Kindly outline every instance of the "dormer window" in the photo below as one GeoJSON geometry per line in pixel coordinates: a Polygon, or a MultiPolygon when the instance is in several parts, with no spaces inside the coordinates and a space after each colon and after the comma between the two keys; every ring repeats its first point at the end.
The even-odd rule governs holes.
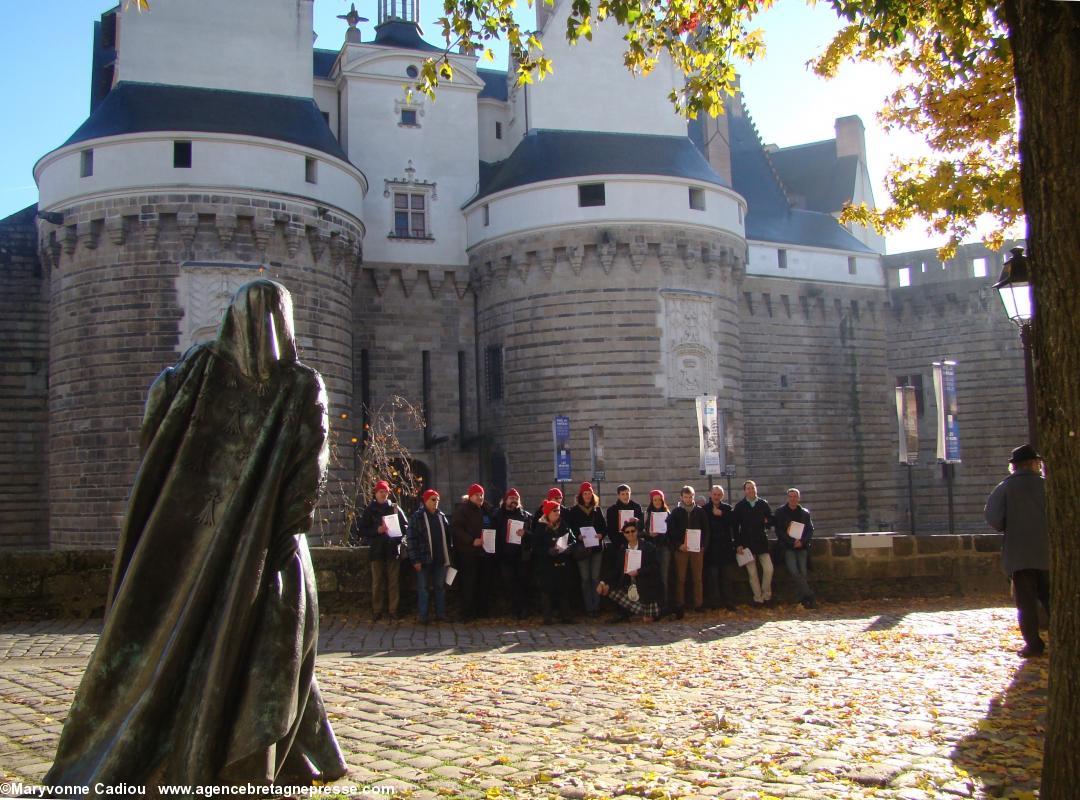
{"type": "Polygon", "coordinates": [[[384,179],[384,197],[389,198],[392,224],[389,236],[391,240],[414,240],[433,241],[431,213],[431,203],[437,199],[436,183],[416,179],[416,168],[408,161],[404,178],[384,179]]]}

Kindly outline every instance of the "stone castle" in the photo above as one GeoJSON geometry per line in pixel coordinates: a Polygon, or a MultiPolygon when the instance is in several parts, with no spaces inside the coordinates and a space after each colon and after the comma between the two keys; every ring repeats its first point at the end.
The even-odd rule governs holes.
{"type": "MultiPolygon", "coordinates": [[[[620,32],[613,21],[598,26],[592,44],[570,49],[562,38],[569,2],[539,7],[538,28],[558,71],[543,83],[517,88],[504,71],[480,69],[473,55],[450,53],[455,75],[433,102],[404,90],[425,58],[439,50],[420,37],[418,0],[382,0],[372,38],[349,26],[339,49],[312,49],[312,0],[156,0],[151,14],[116,8],[95,25],[90,114],[83,124],[35,166],[39,203],[0,222],[0,265],[7,290],[0,299],[7,354],[0,367],[0,548],[113,545],[138,459],[137,432],[148,383],[192,344],[210,338],[234,289],[260,274],[283,282],[293,293],[302,358],[327,379],[337,457],[333,485],[347,480],[369,411],[394,394],[424,405],[427,426],[405,435],[418,471],[449,500],[478,479],[495,495],[514,484],[532,505],[553,481],[552,418],[570,417],[574,483],[590,478],[589,427],[603,425],[607,476],[598,489],[607,503],[616,482],[629,482],[637,493],[708,482],[699,472],[695,397],[717,396],[732,486],[752,477],[775,504],[797,485],[823,533],[908,529],[908,468],[898,464],[894,385],[917,386],[922,453],[911,471],[919,533],[944,531],[945,489],[935,458],[931,361],[957,360],[963,454],[954,486],[956,528],[982,531],[981,504],[1025,430],[1022,357],[1017,338],[991,287],[1002,256],[971,245],[942,265],[931,251],[885,256],[879,236],[836,221],[845,202],[873,202],[860,119],[836,119],[836,139],[781,149],[763,143],[739,94],[721,117],[688,123],[673,113],[666,94],[681,76],[663,63],[646,78],[633,78],[622,65],[620,32]]],[[[342,509],[331,497],[321,518],[324,535],[340,536],[342,509]]]]}

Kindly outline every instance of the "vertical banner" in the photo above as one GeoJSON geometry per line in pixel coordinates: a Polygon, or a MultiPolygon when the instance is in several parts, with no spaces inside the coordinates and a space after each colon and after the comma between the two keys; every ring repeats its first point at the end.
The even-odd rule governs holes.
{"type": "Polygon", "coordinates": [[[554,453],[554,482],[563,482],[571,480],[570,430],[570,422],[567,416],[555,416],[552,424],[554,453]]]}
{"type": "Polygon", "coordinates": [[[937,460],[946,463],[961,463],[959,432],[957,413],[956,362],[947,360],[933,363],[935,394],[937,405],[937,460]]]}
{"type": "Polygon", "coordinates": [[[914,386],[899,386],[895,388],[896,406],[899,434],[899,463],[911,465],[918,462],[919,439],[917,409],[916,391],[914,386]]]}
{"type": "Polygon", "coordinates": [[[721,453],[722,442],[716,396],[706,396],[696,397],[697,425],[699,437],[699,469],[702,475],[718,475],[722,473],[723,459],[721,453]]]}
{"type": "Polygon", "coordinates": [[[604,450],[604,430],[602,425],[594,425],[589,428],[590,453],[592,472],[592,480],[598,482],[606,480],[606,474],[604,450]]]}

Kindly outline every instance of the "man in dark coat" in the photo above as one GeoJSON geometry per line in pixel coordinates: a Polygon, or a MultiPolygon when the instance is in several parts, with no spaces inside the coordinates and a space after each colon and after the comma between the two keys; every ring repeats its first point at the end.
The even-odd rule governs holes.
{"type": "Polygon", "coordinates": [[[654,621],[660,617],[663,586],[660,577],[660,563],[658,554],[651,542],[639,537],[642,526],[640,521],[631,517],[624,523],[618,540],[604,551],[600,582],[596,588],[597,593],[615,605],[617,617],[615,621],[624,621],[633,616],[640,616],[649,621],[654,621]],[[631,564],[629,554],[639,553],[637,557],[638,563],[631,564]]]}
{"type": "Polygon", "coordinates": [[[469,486],[466,496],[455,509],[451,518],[451,526],[459,573],[456,581],[461,599],[462,621],[469,621],[486,612],[489,586],[487,581],[481,581],[481,573],[488,573],[490,562],[483,549],[483,530],[493,528],[492,510],[485,502],[485,490],[479,483],[469,486]]]}
{"type": "Polygon", "coordinates": [[[453,565],[451,536],[449,522],[439,509],[440,495],[436,490],[429,488],[422,495],[422,504],[414,513],[410,521],[407,542],[408,557],[416,573],[418,606],[418,616],[420,623],[426,625],[429,620],[429,597],[428,586],[430,581],[435,597],[435,614],[437,622],[447,620],[445,596],[447,568],[453,565]]]}
{"type": "Polygon", "coordinates": [[[709,525],[709,540],[704,559],[705,593],[707,604],[715,608],[721,603],[726,610],[735,611],[735,548],[731,530],[732,520],[732,506],[724,501],[725,491],[721,485],[713,485],[710,490],[710,497],[704,508],[709,525]]]}
{"type": "Polygon", "coordinates": [[[401,546],[408,531],[408,522],[404,511],[391,499],[389,482],[381,480],[375,484],[372,499],[365,508],[357,523],[361,545],[368,546],[372,582],[371,586],[373,619],[377,621],[387,613],[394,619],[399,618],[401,568],[399,560],[401,546]],[[397,518],[397,528],[393,528],[387,517],[397,518]]]}
{"type": "Polygon", "coordinates": [[[621,535],[621,529],[626,520],[631,516],[637,520],[639,524],[638,529],[643,531],[644,516],[642,507],[635,501],[631,499],[631,487],[626,484],[622,484],[617,487],[617,499],[615,503],[608,507],[606,514],[606,529],[610,538],[614,543],[621,535]]]}
{"type": "Polygon", "coordinates": [[[808,555],[814,528],[810,513],[807,509],[800,505],[801,493],[797,488],[790,488],[787,493],[787,502],[775,512],[774,522],[779,544],[782,551],[786,567],[795,584],[799,602],[807,608],[813,608],[816,604],[815,596],[808,582],[808,555]]]}
{"type": "Polygon", "coordinates": [[[749,577],[755,605],[763,605],[771,600],[771,585],[774,568],[769,550],[767,528],[773,524],[772,510],[767,501],[758,496],[756,482],[747,479],[744,483],[744,498],[734,505],[732,515],[733,523],[732,528],[737,558],[745,555],[747,551],[754,557],[745,564],[749,577]],[[760,564],[762,574],[759,582],[757,565],[760,564]]]}
{"type": "Polygon", "coordinates": [[[237,291],[213,343],[195,346],[151,385],[141,431],[142,459],[129,500],[117,550],[102,634],[85,670],[45,783],[53,787],[138,785],[155,797],[162,785],[282,784],[292,786],[335,780],[346,773],[314,676],[318,630],[318,597],[306,537],[325,478],[328,458],[327,394],[318,373],[299,362],[293,336],[291,299],[283,286],[258,279],[237,291]]]}
{"type": "Polygon", "coordinates": [[[521,507],[521,497],[517,489],[512,488],[507,491],[501,504],[495,515],[496,552],[503,594],[510,599],[511,609],[515,619],[522,619],[527,615],[529,591],[531,587],[531,538],[532,516],[521,507]]]}
{"type": "Polygon", "coordinates": [[[709,523],[704,509],[696,504],[694,488],[688,485],[680,489],[680,502],[670,513],[668,520],[668,537],[672,544],[676,571],[675,594],[673,601],[676,618],[681,620],[684,615],[686,580],[689,571],[692,587],[694,608],[698,611],[702,610],[704,602],[703,583],[704,553],[708,546],[710,533],[709,523]],[[687,533],[692,530],[698,531],[697,549],[692,551],[687,542],[687,533]]]}
{"type": "Polygon", "coordinates": [[[996,486],[987,499],[984,514],[987,523],[993,528],[1004,533],[1002,556],[1004,570],[1011,577],[1018,614],[1018,623],[1026,645],[1019,653],[1023,657],[1041,656],[1046,650],[1039,631],[1039,604],[1049,613],[1050,602],[1049,557],[1045,493],[1045,480],[1042,474],[1042,458],[1031,444],[1013,449],[1009,462],[1012,474],[996,486]]]}

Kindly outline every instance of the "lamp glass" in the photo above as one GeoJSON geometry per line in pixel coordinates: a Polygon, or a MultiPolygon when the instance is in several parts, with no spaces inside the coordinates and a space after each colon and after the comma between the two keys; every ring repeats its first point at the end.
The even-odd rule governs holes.
{"type": "Polygon", "coordinates": [[[997,288],[1008,317],[1018,324],[1023,324],[1031,321],[1033,313],[1032,285],[1026,282],[1008,283],[997,288]]]}

